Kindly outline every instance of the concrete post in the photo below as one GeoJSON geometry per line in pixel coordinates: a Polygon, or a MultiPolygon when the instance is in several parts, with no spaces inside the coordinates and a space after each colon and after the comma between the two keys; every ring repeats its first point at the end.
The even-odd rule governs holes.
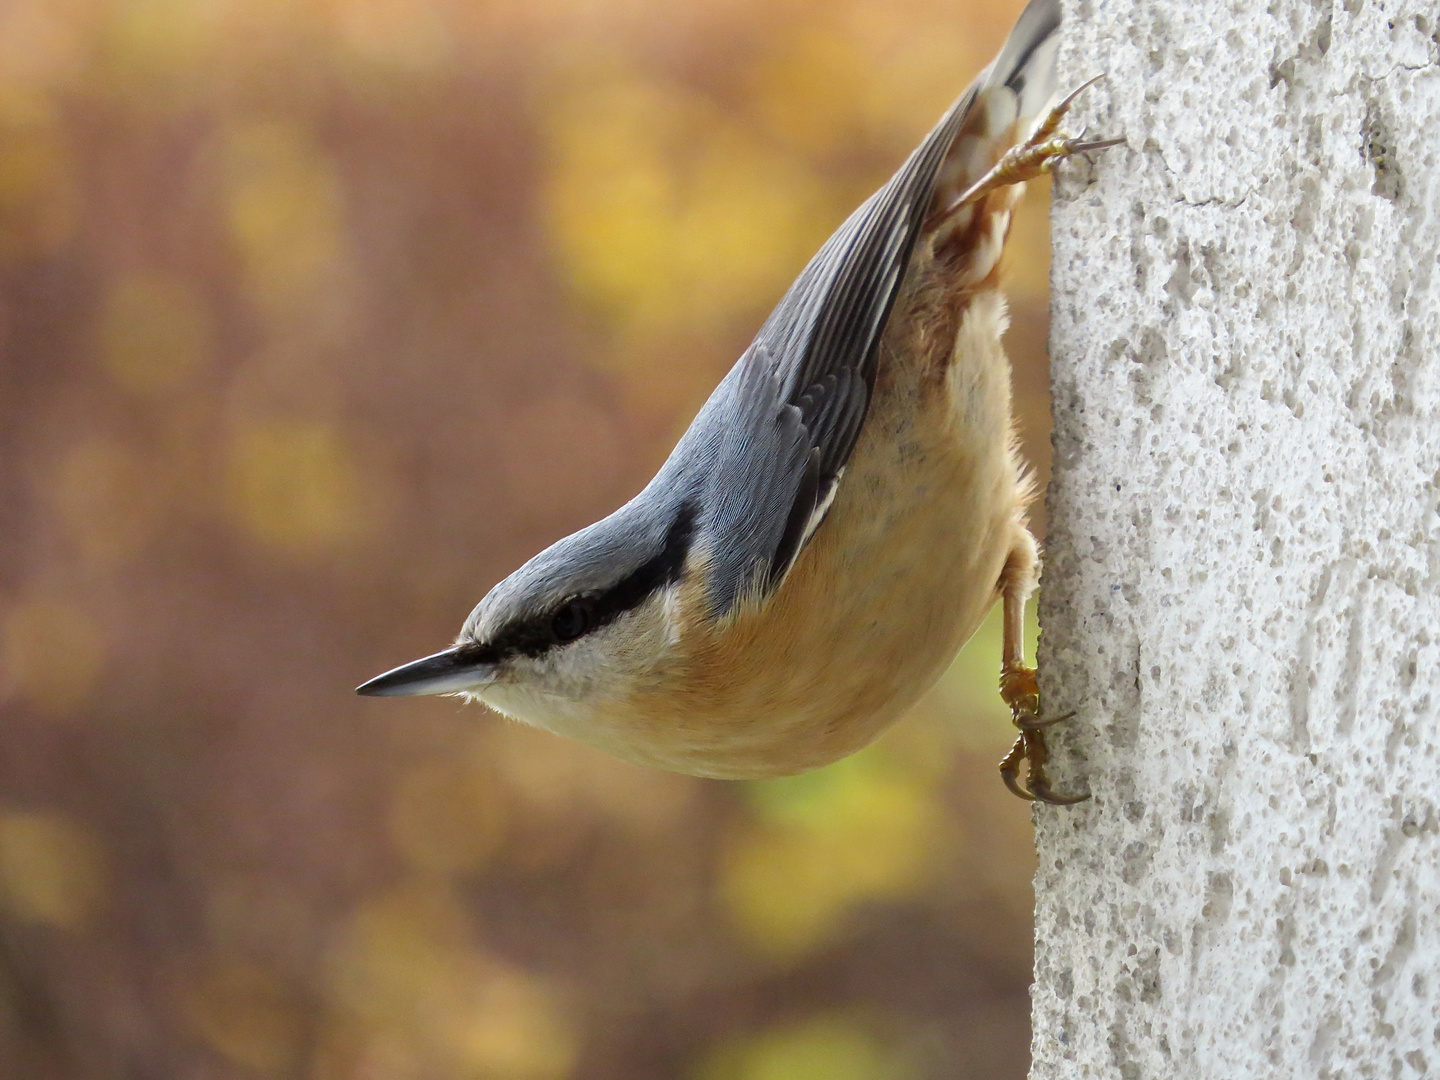
{"type": "Polygon", "coordinates": [[[1047,712],[1079,711],[1054,738],[1058,789],[1089,786],[1094,800],[1075,809],[1039,808],[1034,1079],[1440,1077],[1440,326],[1440,8],[1428,0],[1080,0],[1069,5],[1062,66],[1073,80],[1108,73],[1079,108],[1094,135],[1125,134],[1129,145],[1063,168],[1055,189],[1052,358],[1055,425],[1040,661],[1047,712]]]}

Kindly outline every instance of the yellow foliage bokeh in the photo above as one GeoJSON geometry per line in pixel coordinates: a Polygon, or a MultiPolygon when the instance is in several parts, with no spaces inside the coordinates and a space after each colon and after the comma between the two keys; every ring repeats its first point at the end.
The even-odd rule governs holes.
{"type": "Polygon", "coordinates": [[[177,390],[209,361],[212,331],[204,303],[189,283],[174,275],[152,272],[121,276],[109,286],[99,325],[100,355],[107,372],[125,389],[140,395],[155,395],[177,390]]]}
{"type": "Polygon", "coordinates": [[[760,951],[788,957],[822,944],[839,931],[844,916],[862,902],[904,896],[921,886],[942,817],[927,779],[894,768],[878,746],[816,772],[784,780],[755,783],[750,788],[754,818],[738,823],[723,852],[721,893],[738,930],[760,951]]]}
{"type": "MultiPolygon", "coordinates": [[[[725,320],[772,302],[839,218],[829,190],[804,164],[757,139],[754,132],[694,95],[626,71],[555,102],[548,124],[551,160],[543,213],[562,268],[577,293],[611,321],[622,345],[683,329],[690,334],[721,326],[725,320]]],[[[615,360],[623,369],[626,355],[622,347],[615,360]]]]}
{"type": "Polygon", "coordinates": [[[241,427],[234,435],[229,456],[229,505],[234,515],[256,538],[276,548],[298,553],[327,549],[356,535],[364,528],[359,476],[340,434],[332,425],[316,422],[274,420],[241,427]]]}
{"type": "Polygon", "coordinates": [[[366,1044],[378,1037],[408,1050],[406,1056],[432,1062],[439,1076],[482,1076],[496,1080],[558,1080],[569,1073],[576,1052],[577,1036],[555,993],[541,979],[481,951],[465,912],[444,887],[414,882],[366,902],[354,915],[328,957],[330,995],[335,1006],[364,1021],[357,1038],[366,1044]]]}
{"type": "Polygon", "coordinates": [[[316,299],[316,293],[336,279],[344,253],[341,186],[332,162],[302,126],[285,120],[253,120],[233,125],[225,134],[219,155],[224,173],[225,219],[242,266],[248,293],[259,310],[275,317],[291,316],[316,299]]]}
{"type": "Polygon", "coordinates": [[[90,926],[106,900],[106,875],[103,849],[90,831],[74,819],[56,812],[0,811],[0,890],[10,910],[23,922],[36,923],[71,931],[80,931],[90,926]]]}
{"type": "Polygon", "coordinates": [[[41,93],[0,83],[0,262],[55,255],[73,236],[81,211],[81,190],[66,132],[55,105],[41,93]]]}
{"type": "Polygon", "coordinates": [[[280,976],[258,963],[241,958],[213,958],[185,988],[181,996],[181,1007],[194,1031],[209,1045],[234,1064],[267,1075],[284,1073],[300,1056],[303,1033],[300,1001],[280,976]]]}
{"type": "Polygon", "coordinates": [[[725,1043],[701,1063],[694,1080],[907,1080],[915,1075],[900,1056],[868,1032],[859,1017],[848,1013],[817,1014],[799,1021],[778,1024],[749,1037],[725,1043]]]}

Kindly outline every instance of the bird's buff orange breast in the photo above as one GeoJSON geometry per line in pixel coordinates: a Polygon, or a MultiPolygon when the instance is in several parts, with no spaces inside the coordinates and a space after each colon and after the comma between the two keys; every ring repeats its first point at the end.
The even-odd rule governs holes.
{"type": "Polygon", "coordinates": [[[704,601],[694,584],[705,575],[690,572],[670,607],[677,646],[621,700],[598,705],[589,740],[636,762],[697,775],[734,778],[786,775],[825,765],[866,745],[932,686],[996,599],[996,583],[1029,497],[1012,446],[1008,363],[999,344],[1006,320],[1003,299],[993,290],[971,295],[944,320],[931,306],[939,292],[923,273],[902,299],[885,340],[881,370],[864,431],[825,519],[776,593],[711,627],[692,615],[704,601]]]}

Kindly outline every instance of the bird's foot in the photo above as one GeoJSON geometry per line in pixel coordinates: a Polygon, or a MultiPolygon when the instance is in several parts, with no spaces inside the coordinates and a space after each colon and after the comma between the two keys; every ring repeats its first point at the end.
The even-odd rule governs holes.
{"type": "Polygon", "coordinates": [[[1023,799],[1055,805],[1072,805],[1090,798],[1089,794],[1077,795],[1061,795],[1051,790],[1045,768],[1049,756],[1044,729],[1072,718],[1074,713],[1044,719],[1038,715],[1039,695],[1035,669],[1026,667],[1015,667],[1002,672],[1000,683],[1001,697],[1012,710],[1012,720],[1020,733],[1014,745],[999,765],[1003,782],[1011,792],[1023,799]],[[1019,767],[1022,760],[1026,763],[1026,780],[1023,787],[1019,780],[1019,767]]]}
{"type": "Polygon", "coordinates": [[[1080,153],[1107,148],[1125,142],[1123,138],[1086,140],[1084,129],[1072,137],[1061,130],[1061,124],[1075,101],[1082,92],[1104,77],[1100,74],[1083,83],[1052,108],[1024,141],[1009,148],[989,171],[956,198],[936,217],[942,217],[960,207],[976,201],[996,189],[1028,181],[1052,170],[1057,163],[1080,153]]]}

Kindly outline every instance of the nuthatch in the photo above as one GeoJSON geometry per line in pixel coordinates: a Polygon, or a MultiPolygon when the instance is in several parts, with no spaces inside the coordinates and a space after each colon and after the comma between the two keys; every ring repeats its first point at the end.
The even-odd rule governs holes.
{"type": "Polygon", "coordinates": [[[366,695],[450,694],[478,700],[507,716],[586,742],[634,762],[706,777],[747,778],[787,775],[825,765],[868,744],[933,685],[998,597],[1004,605],[1001,691],[1021,735],[1000,768],[1008,786],[1024,798],[1071,803],[1049,789],[1035,672],[1024,663],[1022,612],[1038,576],[1038,552],[1024,513],[1033,492],[1018,456],[1011,412],[1010,368],[1000,341],[1009,320],[996,269],[1023,183],[1072,154],[1113,144],[1066,137],[1058,129],[1075,93],[1056,104],[1054,65],[1060,19],[1057,0],[1031,0],[997,57],[880,190],[855,211],[809,262],[645,489],[613,514],[553,544],[493,588],[473,611],[452,647],[379,676],[358,688],[366,695]],[[1021,759],[1029,764],[1025,787],[1016,779],[1021,759]]]}

